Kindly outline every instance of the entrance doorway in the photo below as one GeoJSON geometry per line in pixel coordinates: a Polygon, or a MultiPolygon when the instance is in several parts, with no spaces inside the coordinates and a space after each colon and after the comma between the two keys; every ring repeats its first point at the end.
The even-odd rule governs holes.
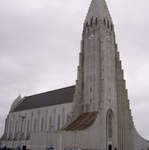
{"type": "Polygon", "coordinates": [[[108,150],[112,150],[112,145],[108,145],[108,150]]]}
{"type": "Polygon", "coordinates": [[[22,149],[22,150],[26,150],[27,149],[25,145],[24,145],[22,149]]]}

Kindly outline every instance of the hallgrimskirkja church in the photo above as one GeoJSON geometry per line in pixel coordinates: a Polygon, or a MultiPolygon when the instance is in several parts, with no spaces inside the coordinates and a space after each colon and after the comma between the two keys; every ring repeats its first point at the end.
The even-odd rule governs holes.
{"type": "Polygon", "coordinates": [[[123,75],[123,71],[115,38],[114,25],[107,6],[105,0],[92,0],[86,17],[84,22],[82,35],[81,48],[79,56],[79,63],[76,84],[72,86],[43,93],[25,97],[20,96],[12,103],[11,108],[5,122],[5,128],[4,133],[0,140],[1,147],[17,149],[42,150],[50,149],[59,150],[149,150],[149,142],[139,135],[135,127],[133,120],[128,97],[128,93],[123,75]]]}

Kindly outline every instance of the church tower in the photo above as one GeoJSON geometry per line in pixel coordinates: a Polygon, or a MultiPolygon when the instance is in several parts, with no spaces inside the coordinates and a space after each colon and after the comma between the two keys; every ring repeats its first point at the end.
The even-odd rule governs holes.
{"type": "Polygon", "coordinates": [[[113,107],[116,105],[116,81],[115,83],[116,75],[115,60],[116,50],[115,37],[112,19],[111,18],[108,9],[104,0],[92,0],[87,16],[84,23],[82,38],[81,47],[80,57],[80,61],[78,69],[78,79],[76,85],[76,91],[74,99],[75,103],[75,110],[77,107],[77,112],[89,112],[98,111],[103,105],[113,107]]]}
{"type": "Polygon", "coordinates": [[[129,106],[129,102],[127,92],[125,85],[125,81],[123,78],[123,71],[121,67],[121,62],[119,58],[119,54],[117,50],[117,45],[115,39],[115,35],[113,23],[107,6],[105,0],[92,0],[89,10],[84,23],[82,37],[81,45],[80,60],[78,68],[78,78],[76,84],[76,89],[74,97],[74,108],[73,115],[74,121],[78,117],[83,114],[90,113],[97,113],[100,120],[100,130],[104,145],[102,146],[108,150],[116,149],[123,150],[133,150],[132,132],[133,127],[133,123],[129,106]]]}

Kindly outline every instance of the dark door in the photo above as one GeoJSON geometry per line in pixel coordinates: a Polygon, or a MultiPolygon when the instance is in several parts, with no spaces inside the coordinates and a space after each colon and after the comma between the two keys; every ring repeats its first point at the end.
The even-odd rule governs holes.
{"type": "Polygon", "coordinates": [[[112,150],[112,145],[108,145],[108,150],[112,150]]]}
{"type": "Polygon", "coordinates": [[[24,150],[26,150],[26,146],[24,144],[23,149],[24,150]]]}

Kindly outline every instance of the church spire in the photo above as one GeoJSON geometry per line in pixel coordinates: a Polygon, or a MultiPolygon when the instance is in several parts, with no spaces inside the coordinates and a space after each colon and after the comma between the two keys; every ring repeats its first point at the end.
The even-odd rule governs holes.
{"type": "Polygon", "coordinates": [[[86,23],[88,22],[89,23],[92,18],[105,19],[110,21],[111,23],[112,21],[108,8],[106,3],[105,0],[92,0],[91,3],[91,5],[90,5],[88,13],[86,17],[85,22],[86,23]]]}

